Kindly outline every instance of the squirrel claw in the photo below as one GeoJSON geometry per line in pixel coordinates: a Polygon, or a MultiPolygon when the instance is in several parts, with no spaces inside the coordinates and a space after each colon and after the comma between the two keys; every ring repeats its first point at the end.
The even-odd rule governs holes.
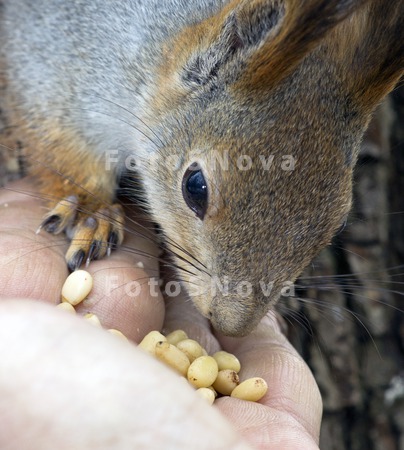
{"type": "Polygon", "coordinates": [[[57,233],[61,231],[62,218],[58,215],[56,214],[52,214],[52,215],[45,217],[43,221],[36,231],[36,234],[39,234],[42,229],[43,229],[49,233],[54,234],[59,234],[57,233]]]}
{"type": "Polygon", "coordinates": [[[72,195],[72,196],[67,197],[59,202],[57,204],[48,214],[46,214],[41,224],[35,233],[39,234],[42,229],[52,234],[58,234],[65,230],[74,220],[76,216],[78,204],[78,200],[76,196],[72,195]]]}
{"type": "Polygon", "coordinates": [[[37,235],[42,229],[52,234],[58,234],[65,230],[71,242],[65,257],[69,270],[74,271],[78,269],[85,261],[87,267],[92,260],[97,260],[110,255],[112,250],[116,249],[122,243],[124,234],[124,212],[122,206],[115,204],[95,210],[91,210],[85,205],[80,205],[77,196],[73,195],[62,199],[44,218],[37,231],[37,235]]]}
{"type": "Polygon", "coordinates": [[[73,272],[78,269],[81,265],[85,257],[85,252],[82,250],[78,250],[67,262],[68,268],[70,272],[73,272]]]}
{"type": "Polygon", "coordinates": [[[102,242],[98,240],[93,240],[90,246],[87,257],[86,263],[86,267],[88,267],[88,266],[92,260],[96,260],[99,259],[100,251],[100,250],[102,246],[102,242]]]}
{"type": "Polygon", "coordinates": [[[92,260],[97,260],[110,255],[111,251],[117,248],[123,242],[124,213],[121,205],[111,205],[110,207],[99,209],[91,215],[80,213],[81,217],[74,226],[71,231],[71,243],[66,255],[66,259],[68,267],[72,271],[76,270],[85,260],[86,268],[92,260]]]}
{"type": "Polygon", "coordinates": [[[118,234],[114,231],[112,231],[109,236],[108,239],[107,256],[109,256],[110,255],[112,250],[116,249],[118,245],[118,234]]]}

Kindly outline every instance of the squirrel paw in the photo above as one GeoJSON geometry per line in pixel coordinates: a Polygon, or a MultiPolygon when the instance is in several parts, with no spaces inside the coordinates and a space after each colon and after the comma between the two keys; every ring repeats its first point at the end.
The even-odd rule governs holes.
{"type": "Polygon", "coordinates": [[[44,218],[36,233],[43,229],[50,233],[55,234],[65,231],[71,241],[70,245],[66,254],[66,259],[69,270],[74,271],[79,268],[84,261],[88,264],[93,260],[100,259],[109,254],[122,243],[124,234],[124,212],[122,206],[118,204],[114,204],[109,206],[100,208],[93,212],[83,212],[79,211],[80,207],[77,196],[69,196],[59,202],[44,218]]]}

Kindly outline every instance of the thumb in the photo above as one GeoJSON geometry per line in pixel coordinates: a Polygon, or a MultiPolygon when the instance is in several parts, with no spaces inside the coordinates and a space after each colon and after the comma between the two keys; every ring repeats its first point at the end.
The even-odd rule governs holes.
{"type": "MultiPolygon", "coordinates": [[[[240,360],[242,369],[240,373],[241,380],[257,376],[264,378],[268,385],[268,392],[260,402],[272,410],[292,417],[305,429],[315,442],[318,442],[322,412],[322,401],[318,387],[309,368],[281,331],[275,312],[271,311],[251,334],[243,338],[231,338],[218,335],[218,340],[224,349],[236,355],[240,360]]],[[[230,416],[232,411],[227,411],[225,415],[230,416]]]]}

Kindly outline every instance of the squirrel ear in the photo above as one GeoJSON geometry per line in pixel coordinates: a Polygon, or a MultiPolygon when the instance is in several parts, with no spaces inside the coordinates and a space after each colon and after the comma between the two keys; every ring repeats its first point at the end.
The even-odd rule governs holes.
{"type": "Polygon", "coordinates": [[[231,0],[219,13],[186,31],[178,41],[184,47],[193,48],[193,53],[184,66],[183,81],[199,84],[205,84],[215,77],[221,67],[233,58],[238,66],[244,65],[243,84],[250,90],[255,86],[264,86],[268,88],[269,83],[275,84],[288,75],[313,47],[336,25],[368,0],[231,0]]]}
{"type": "Polygon", "coordinates": [[[259,23],[265,10],[272,9],[271,17],[277,19],[277,23],[269,31],[261,26],[261,36],[259,43],[256,38],[253,42],[260,44],[247,61],[247,67],[241,84],[248,89],[258,89],[262,86],[267,88],[275,85],[291,73],[310,51],[316,47],[336,26],[354,12],[365,4],[368,0],[252,0],[248,1],[241,1],[235,11],[241,36],[250,36],[254,34],[253,29],[256,25],[251,22],[252,18],[259,23]]]}
{"type": "Polygon", "coordinates": [[[341,24],[330,38],[329,46],[330,52],[334,58],[342,67],[342,73],[346,73],[346,83],[357,103],[365,112],[370,113],[382,99],[386,95],[393,89],[404,73],[404,1],[375,0],[368,3],[367,7],[359,11],[351,21],[341,24]],[[337,44],[333,46],[331,39],[337,44]]]}
{"type": "Polygon", "coordinates": [[[377,102],[393,88],[403,70],[404,50],[404,0],[230,0],[219,12],[197,24],[185,28],[171,41],[167,43],[164,53],[165,58],[160,70],[161,86],[168,99],[167,86],[171,86],[173,98],[177,101],[199,86],[208,84],[219,78],[234,86],[238,91],[251,92],[270,89],[292,73],[308,54],[317,48],[322,48],[321,58],[340,68],[341,82],[345,76],[345,83],[358,104],[363,103],[365,111],[373,109],[377,102]],[[189,89],[184,91],[184,83],[189,89]]]}
{"type": "Polygon", "coordinates": [[[218,13],[191,29],[193,35],[187,30],[188,44],[193,43],[191,47],[194,51],[184,67],[183,81],[204,85],[217,75],[219,69],[232,59],[245,59],[245,53],[261,44],[261,43],[278,24],[284,11],[279,2],[269,0],[232,0],[218,13]]]}
{"type": "Polygon", "coordinates": [[[212,33],[206,33],[206,36],[212,35],[210,38],[206,47],[203,44],[203,39],[198,39],[201,45],[196,47],[197,51],[193,52],[191,56],[185,65],[182,78],[184,82],[200,85],[205,85],[217,75],[219,68],[225,64],[243,45],[238,30],[234,14],[230,14],[222,23],[217,23],[220,28],[219,33],[215,35],[215,28],[207,29],[212,33]]]}
{"type": "Polygon", "coordinates": [[[246,60],[246,68],[236,88],[252,90],[274,86],[294,71],[298,64],[316,47],[320,45],[325,49],[324,56],[342,68],[341,77],[346,76],[346,84],[360,107],[366,112],[371,112],[384,96],[392,90],[404,72],[404,0],[251,0],[240,2],[234,9],[240,39],[245,45],[258,45],[246,60]],[[263,26],[262,21],[267,21],[268,27],[263,26]]]}

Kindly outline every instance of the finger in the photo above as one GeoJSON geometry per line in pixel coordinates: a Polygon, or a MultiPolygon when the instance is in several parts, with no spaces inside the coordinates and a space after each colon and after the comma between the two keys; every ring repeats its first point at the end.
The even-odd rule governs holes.
{"type": "Polygon", "coordinates": [[[51,303],[58,303],[60,294],[60,289],[67,275],[67,270],[64,258],[64,253],[66,249],[66,240],[60,236],[53,236],[42,234],[37,235],[35,231],[41,219],[43,213],[39,199],[31,196],[32,187],[28,182],[20,181],[10,185],[8,189],[0,189],[0,295],[6,295],[12,297],[40,298],[51,303]]]}
{"type": "MultiPolygon", "coordinates": [[[[11,184],[8,190],[0,190],[0,232],[0,269],[0,295],[5,296],[39,299],[55,304],[60,302],[60,294],[62,286],[68,274],[64,254],[67,248],[67,240],[62,236],[56,236],[46,233],[35,234],[35,232],[43,214],[41,203],[37,198],[31,196],[28,192],[34,192],[33,186],[26,181],[11,184]]],[[[120,329],[128,338],[138,341],[152,329],[161,329],[164,313],[164,305],[160,293],[150,285],[150,277],[158,277],[157,247],[149,236],[145,236],[145,231],[142,227],[139,232],[132,223],[132,232],[128,233],[123,247],[104,260],[92,262],[87,270],[94,275],[94,287],[88,299],[76,309],[79,313],[91,312],[98,315],[104,327],[120,329]]]]}
{"type": "Polygon", "coordinates": [[[78,448],[82,449],[173,448],[209,448],[213,442],[216,448],[249,449],[228,422],[194,393],[175,373],[151,358],[135,347],[74,317],[43,304],[21,301],[3,301],[0,305],[0,353],[2,357],[0,376],[0,416],[6,421],[0,435],[0,448],[18,448],[65,449],[78,448]]]}
{"type": "MultiPolygon", "coordinates": [[[[236,339],[221,336],[219,340],[223,348],[235,354],[240,360],[242,368],[240,375],[241,379],[259,376],[265,379],[268,385],[268,394],[259,402],[269,407],[271,411],[280,413],[280,419],[291,417],[305,429],[314,442],[318,442],[322,411],[322,404],[321,397],[313,376],[303,360],[281,332],[273,312],[264,318],[255,331],[245,338],[236,339]]],[[[226,410],[226,414],[233,416],[229,403],[224,402],[220,406],[226,410]]]]}
{"type": "MultiPolygon", "coordinates": [[[[163,324],[164,316],[164,302],[156,281],[158,273],[158,261],[150,257],[144,269],[135,266],[136,254],[135,246],[139,244],[139,238],[132,242],[133,238],[129,237],[126,244],[134,249],[131,254],[119,249],[110,258],[99,261],[93,261],[87,269],[93,276],[93,289],[88,297],[75,308],[80,313],[90,312],[96,314],[105,328],[116,328],[132,341],[139,342],[150,330],[160,330],[163,324]]],[[[149,255],[155,250],[150,246],[149,255]]]]}

